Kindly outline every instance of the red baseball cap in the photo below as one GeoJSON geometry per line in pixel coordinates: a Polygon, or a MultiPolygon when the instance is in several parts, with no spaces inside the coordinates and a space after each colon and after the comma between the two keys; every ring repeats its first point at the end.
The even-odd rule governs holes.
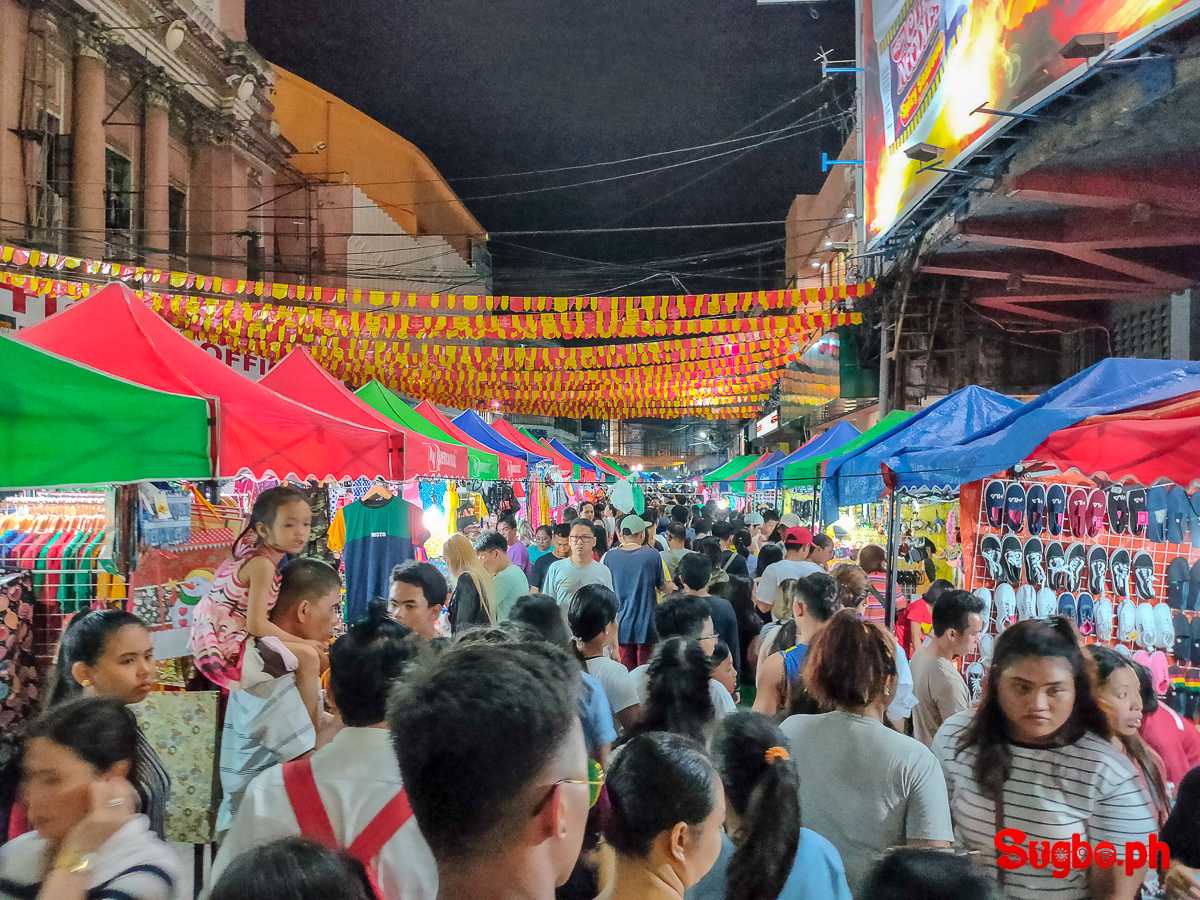
{"type": "Polygon", "coordinates": [[[813,540],[811,531],[805,527],[800,526],[788,528],[784,534],[784,545],[793,545],[808,546],[812,544],[813,540]]]}

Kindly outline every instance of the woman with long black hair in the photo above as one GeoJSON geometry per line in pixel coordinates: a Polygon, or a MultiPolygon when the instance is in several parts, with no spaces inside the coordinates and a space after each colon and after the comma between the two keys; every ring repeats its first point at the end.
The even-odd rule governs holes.
{"type": "Polygon", "coordinates": [[[945,774],[958,841],[988,861],[1007,898],[1037,900],[1051,891],[1058,900],[1129,900],[1137,896],[1146,869],[1126,873],[1124,864],[1055,870],[1048,854],[1055,841],[1088,841],[1094,848],[1101,840],[1123,849],[1128,842],[1147,841],[1157,825],[1152,805],[1140,788],[1133,764],[1109,742],[1113,733],[1097,698],[1096,664],[1082,649],[1072,624],[1063,617],[1026,621],[1007,628],[996,641],[982,701],[977,710],[965,710],[946,719],[932,745],[945,774]],[[1003,867],[998,865],[997,841],[1006,842],[1003,867]]]}
{"type": "Polygon", "coordinates": [[[689,896],[689,900],[717,900],[722,897],[746,900],[852,900],[840,855],[830,842],[816,832],[802,827],[798,777],[782,732],[768,718],[753,712],[738,712],[722,720],[713,739],[712,750],[726,794],[726,831],[734,849],[731,856],[724,852],[713,869],[689,896]]]}
{"type": "Polygon", "coordinates": [[[664,731],[687,736],[702,745],[707,744],[716,713],[709,687],[712,666],[709,657],[698,642],[680,637],[672,637],[658,645],[648,668],[648,692],[640,720],[628,731],[622,741],[626,742],[637,735],[655,731],[664,731]]]}
{"type": "MultiPolygon", "coordinates": [[[[62,634],[46,705],[48,710],[82,695],[115,699],[127,705],[139,704],[151,692],[156,670],[150,632],[138,616],[119,610],[90,610],[76,614],[62,634]]],[[[138,727],[136,775],[131,779],[138,796],[140,812],[147,816],[152,831],[160,838],[165,837],[165,821],[171,781],[156,751],[138,727]]]]}
{"type": "Polygon", "coordinates": [[[153,833],[145,816],[138,814],[135,790],[138,774],[140,733],[134,716],[122,699],[78,696],[55,705],[27,728],[22,759],[22,790],[33,829],[0,848],[0,897],[45,900],[168,900],[175,895],[177,868],[174,851],[153,833]]]}

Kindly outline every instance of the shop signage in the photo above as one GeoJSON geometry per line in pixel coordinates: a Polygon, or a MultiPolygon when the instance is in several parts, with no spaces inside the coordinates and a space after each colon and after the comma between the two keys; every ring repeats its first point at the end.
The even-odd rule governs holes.
{"type": "Polygon", "coordinates": [[[755,438],[760,439],[777,430],[780,424],[780,411],[777,409],[767,415],[759,419],[755,424],[755,438]]]}
{"type": "Polygon", "coordinates": [[[208,341],[192,340],[195,344],[217,359],[241,374],[255,381],[262,379],[274,365],[274,361],[254,354],[241,352],[225,345],[208,341]]]}
{"type": "Polygon", "coordinates": [[[941,166],[954,167],[1007,121],[974,111],[981,106],[1018,113],[1063,90],[1090,70],[1086,59],[1064,59],[1059,50],[1076,35],[1103,33],[1117,34],[1116,50],[1132,47],[1200,10],[1200,0],[1092,0],[1083,4],[1033,0],[1017,4],[991,0],[860,0],[859,57],[862,66],[864,190],[865,229],[869,245],[878,241],[946,175],[939,173],[916,174],[923,164],[905,157],[904,150],[919,142],[940,148],[941,166]]]}

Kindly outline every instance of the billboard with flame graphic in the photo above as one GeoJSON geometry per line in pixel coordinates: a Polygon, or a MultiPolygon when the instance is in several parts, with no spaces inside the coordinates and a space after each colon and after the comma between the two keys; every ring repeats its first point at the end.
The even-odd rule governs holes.
{"type": "Polygon", "coordinates": [[[974,111],[979,105],[1018,113],[1070,84],[1087,72],[1087,60],[1062,58],[1059,50],[1075,36],[1094,33],[1116,33],[1115,52],[1132,46],[1200,10],[1199,0],[859,0],[863,104],[864,214],[868,244],[882,238],[945,174],[932,172],[917,174],[921,164],[904,156],[904,150],[918,142],[942,148],[942,166],[951,166],[964,158],[1005,121],[974,111]]]}

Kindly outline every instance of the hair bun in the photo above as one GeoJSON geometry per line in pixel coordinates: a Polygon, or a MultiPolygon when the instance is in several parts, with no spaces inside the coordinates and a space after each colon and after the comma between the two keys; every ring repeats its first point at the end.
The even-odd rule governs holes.
{"type": "Polygon", "coordinates": [[[390,616],[389,605],[387,601],[377,598],[369,603],[367,609],[366,614],[361,621],[366,624],[377,625],[387,620],[390,616]]]}

